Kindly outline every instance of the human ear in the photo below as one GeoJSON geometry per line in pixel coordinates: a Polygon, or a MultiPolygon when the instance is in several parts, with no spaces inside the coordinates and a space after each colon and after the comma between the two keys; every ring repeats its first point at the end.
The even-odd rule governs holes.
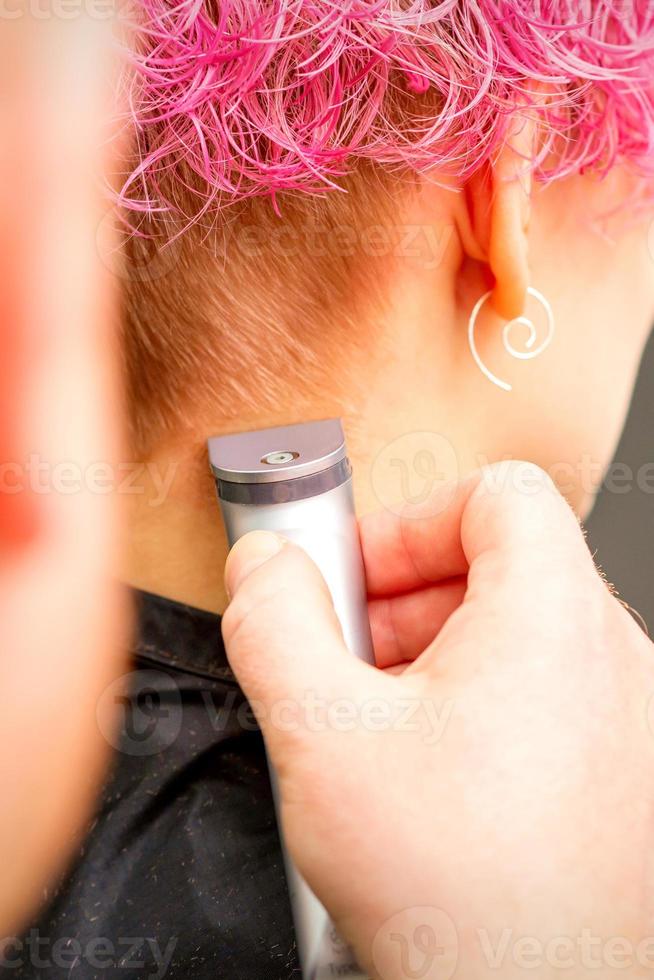
{"type": "Polygon", "coordinates": [[[530,168],[534,142],[534,125],[528,118],[522,118],[515,123],[509,136],[493,160],[478,170],[468,181],[464,189],[465,213],[460,215],[459,230],[464,250],[470,258],[487,263],[495,279],[492,295],[492,303],[497,313],[508,321],[523,314],[530,280],[528,245],[528,231],[531,196],[531,179],[530,168]]]}

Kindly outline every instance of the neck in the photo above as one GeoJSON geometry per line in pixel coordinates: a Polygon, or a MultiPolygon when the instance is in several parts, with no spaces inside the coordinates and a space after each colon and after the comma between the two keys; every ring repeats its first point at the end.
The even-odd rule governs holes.
{"type": "Polygon", "coordinates": [[[404,300],[394,316],[391,310],[386,324],[375,324],[374,347],[384,355],[373,360],[368,353],[352,366],[351,396],[347,404],[324,393],[300,418],[290,403],[273,415],[225,417],[192,440],[185,439],[162,446],[141,466],[134,493],[124,495],[129,509],[130,541],[126,578],[131,585],[220,614],[228,603],[223,584],[223,569],[228,550],[206,454],[207,436],[331,417],[342,417],[352,466],[355,499],[358,515],[428,492],[436,480],[455,477],[474,465],[472,449],[479,436],[464,427],[466,398],[473,397],[452,365],[462,358],[457,346],[462,335],[454,297],[428,316],[420,306],[419,291],[414,289],[411,309],[404,300]]]}

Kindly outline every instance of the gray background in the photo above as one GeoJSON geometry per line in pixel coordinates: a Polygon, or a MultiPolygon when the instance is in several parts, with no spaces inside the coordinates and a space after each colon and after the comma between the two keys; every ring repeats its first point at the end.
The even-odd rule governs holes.
{"type": "MultiPolygon", "coordinates": [[[[635,487],[625,494],[610,493],[603,489],[600,493],[594,510],[587,523],[589,542],[608,578],[618,589],[621,596],[643,616],[650,630],[650,635],[654,636],[654,493],[635,487]]],[[[654,334],[646,350],[628,420],[615,457],[616,462],[627,464],[635,472],[646,463],[654,463],[654,334]]],[[[650,487],[654,484],[652,467],[649,476],[650,487]]]]}

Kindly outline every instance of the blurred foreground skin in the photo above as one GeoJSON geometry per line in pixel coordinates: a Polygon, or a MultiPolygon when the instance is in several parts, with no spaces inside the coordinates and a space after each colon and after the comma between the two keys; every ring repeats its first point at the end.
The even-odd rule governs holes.
{"type": "Polygon", "coordinates": [[[113,465],[119,456],[121,403],[114,365],[113,285],[94,245],[101,212],[101,146],[106,138],[98,122],[109,117],[111,24],[106,20],[87,21],[80,8],[76,17],[36,16],[16,5],[0,25],[0,328],[1,332],[0,437],[3,478],[0,499],[0,834],[0,935],[12,932],[43,897],[43,888],[60,869],[91,806],[106,754],[96,719],[96,704],[103,689],[121,671],[127,606],[114,578],[119,540],[116,505],[109,493],[92,493],[84,476],[91,464],[113,465]]]}
{"type": "Polygon", "coordinates": [[[231,550],[225,580],[233,598],[222,621],[229,658],[258,715],[280,782],[285,835],[295,861],[375,979],[402,980],[418,976],[521,978],[528,966],[539,978],[615,976],[649,977],[654,966],[652,782],[654,739],[648,723],[654,689],[653,645],[599,577],[574,514],[547,478],[531,464],[490,467],[400,518],[385,512],[361,523],[373,630],[379,672],[347,653],[326,587],[313,563],[298,549],[266,531],[247,535],[231,550]]]}

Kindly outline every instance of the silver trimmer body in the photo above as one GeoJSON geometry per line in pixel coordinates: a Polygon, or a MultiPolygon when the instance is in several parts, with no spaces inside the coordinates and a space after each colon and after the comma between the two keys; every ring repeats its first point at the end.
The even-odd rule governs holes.
{"type": "MultiPolygon", "coordinates": [[[[346,644],[353,654],[370,663],[374,662],[367,607],[365,579],[352,495],[351,474],[341,422],[335,419],[217,437],[209,440],[209,454],[227,534],[230,545],[251,530],[268,530],[280,533],[302,547],[319,567],[331,592],[346,644]]],[[[350,949],[339,937],[326,911],[285,855],[287,877],[304,980],[331,980],[336,977],[364,978],[350,949]]],[[[274,790],[277,782],[271,772],[274,790]]]]}

